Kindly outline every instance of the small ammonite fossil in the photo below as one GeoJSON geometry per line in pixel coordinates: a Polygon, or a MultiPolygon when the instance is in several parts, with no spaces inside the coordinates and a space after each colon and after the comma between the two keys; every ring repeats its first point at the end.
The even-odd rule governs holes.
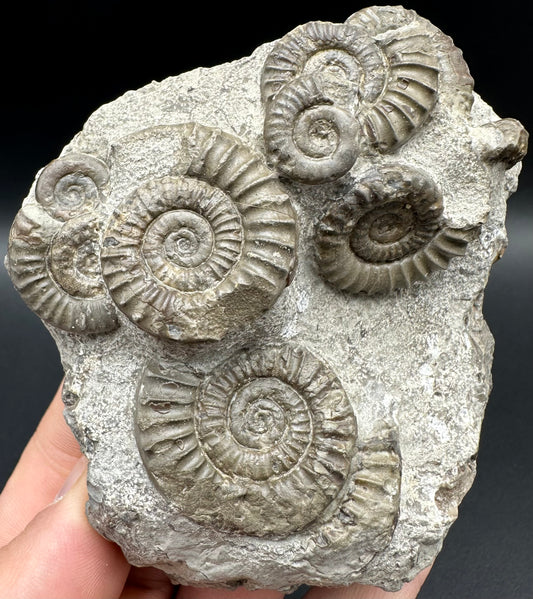
{"type": "Polygon", "coordinates": [[[39,177],[36,185],[35,194],[37,200],[51,216],[59,220],[67,220],[76,215],[93,210],[102,199],[101,189],[107,183],[109,176],[107,165],[101,160],[91,155],[85,154],[71,153],[57,159],[48,164],[43,170],[39,177]]]}
{"type": "Polygon", "coordinates": [[[414,168],[401,165],[389,165],[377,171],[371,171],[362,176],[358,185],[353,189],[353,196],[332,205],[317,226],[316,235],[316,255],[321,275],[329,282],[340,289],[352,293],[388,293],[396,289],[410,287],[413,282],[423,280],[433,271],[447,268],[451,258],[465,253],[468,237],[465,231],[445,227],[442,218],[443,206],[441,193],[428,175],[414,168]]]}
{"type": "Polygon", "coordinates": [[[274,173],[267,168],[262,157],[231,135],[192,123],[173,128],[175,135],[182,138],[187,168],[178,176],[151,179],[142,184],[116,208],[105,233],[102,252],[103,275],[113,299],[130,320],[149,333],[162,338],[184,341],[220,340],[229,330],[248,322],[270,308],[286,285],[293,265],[296,239],[296,220],[290,201],[274,173]]]}
{"type": "Polygon", "coordinates": [[[326,364],[303,347],[277,345],[238,353],[213,371],[199,384],[198,376],[184,369],[174,375],[162,374],[153,368],[145,370],[137,398],[137,439],[145,465],[161,492],[178,507],[182,513],[199,523],[229,531],[257,536],[283,536],[305,528],[324,517],[333,509],[349,475],[356,450],[356,419],[351,405],[336,375],[326,364]]]}
{"type": "Polygon", "coordinates": [[[266,151],[279,172],[294,180],[309,184],[322,183],[337,179],[344,174],[353,166],[358,154],[358,138],[359,124],[349,112],[338,106],[320,90],[314,78],[310,76],[304,76],[296,79],[282,89],[268,105],[266,119],[269,124],[264,133],[266,151]]]}
{"type": "Polygon", "coordinates": [[[70,219],[64,224],[48,216],[39,205],[29,205],[22,208],[17,215],[10,233],[7,264],[12,281],[26,303],[44,321],[70,333],[101,333],[115,329],[118,323],[116,310],[106,290],[100,270],[99,253],[98,215],[83,213],[70,219]]]}

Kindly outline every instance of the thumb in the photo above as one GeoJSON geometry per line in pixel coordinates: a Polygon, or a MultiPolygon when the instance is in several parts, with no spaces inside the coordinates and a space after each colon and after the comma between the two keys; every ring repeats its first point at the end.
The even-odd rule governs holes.
{"type": "Polygon", "coordinates": [[[118,598],[122,591],[130,568],[118,546],[104,539],[90,526],[85,513],[87,494],[86,482],[87,462],[83,456],[73,469],[60,494],[60,498],[36,515],[22,532],[0,551],[0,598],[63,599],[94,599],[102,597],[109,599],[118,598]]]}

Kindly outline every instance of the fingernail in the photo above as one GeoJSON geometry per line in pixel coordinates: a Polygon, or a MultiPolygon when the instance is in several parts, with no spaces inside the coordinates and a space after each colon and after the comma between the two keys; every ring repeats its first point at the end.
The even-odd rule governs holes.
{"type": "Polygon", "coordinates": [[[87,459],[83,454],[76,463],[64,482],[63,485],[55,497],[54,502],[60,501],[75,484],[78,480],[84,471],[88,463],[87,459]]]}

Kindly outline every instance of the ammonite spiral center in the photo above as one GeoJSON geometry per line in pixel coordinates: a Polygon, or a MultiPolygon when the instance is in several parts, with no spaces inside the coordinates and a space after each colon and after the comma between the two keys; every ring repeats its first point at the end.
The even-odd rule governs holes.
{"type": "Polygon", "coordinates": [[[369,228],[369,238],[377,243],[387,244],[397,242],[410,232],[414,224],[413,213],[406,205],[404,209],[398,212],[386,212],[382,214],[374,215],[375,217],[369,228]]]}
{"type": "Polygon", "coordinates": [[[158,217],[151,225],[145,237],[145,243],[154,244],[160,243],[164,248],[168,260],[183,268],[194,268],[209,259],[214,247],[214,238],[213,231],[208,221],[202,216],[189,210],[178,210],[165,213],[158,217]]]}
{"type": "Polygon", "coordinates": [[[96,220],[88,217],[80,216],[68,222],[55,236],[52,241],[49,253],[49,267],[55,281],[59,286],[71,296],[89,298],[104,295],[104,286],[100,271],[99,258],[99,244],[96,220]]]}
{"type": "Polygon", "coordinates": [[[72,210],[78,208],[86,201],[95,201],[98,197],[98,188],[91,178],[79,172],[75,172],[66,175],[60,179],[55,186],[54,195],[57,203],[63,208],[72,210]]]}
{"type": "Polygon", "coordinates": [[[310,109],[300,114],[295,124],[294,133],[294,139],[297,146],[304,154],[310,157],[319,159],[330,156],[335,152],[339,144],[340,134],[336,121],[328,118],[327,107],[321,106],[310,109]]]}
{"type": "MultiPolygon", "coordinates": [[[[161,213],[148,223],[142,239],[142,256],[156,280],[171,288],[184,292],[202,292],[218,285],[233,267],[240,254],[242,239],[242,230],[241,221],[238,211],[226,194],[204,183],[194,185],[188,180],[184,180],[166,183],[168,198],[161,200],[161,213]]],[[[164,183],[158,182],[151,187],[159,186],[164,194],[164,183]]],[[[146,219],[153,217],[148,213],[146,219]]]]}
{"type": "Polygon", "coordinates": [[[73,267],[79,275],[91,280],[97,281],[99,276],[98,247],[97,239],[90,239],[83,243],[76,251],[73,260],[73,267]]]}
{"type": "MultiPolygon", "coordinates": [[[[310,441],[311,427],[311,415],[305,401],[291,385],[276,377],[262,376],[235,387],[231,395],[231,401],[227,402],[228,395],[224,395],[216,408],[209,402],[209,414],[205,403],[200,405],[197,413],[198,431],[199,438],[205,441],[204,450],[216,466],[223,472],[230,475],[237,475],[254,480],[262,480],[288,472],[294,467],[305,453],[310,441]],[[227,422],[216,444],[211,443],[211,425],[214,417],[223,419],[227,422]]],[[[206,390],[209,396],[216,392],[216,385],[206,390]]]]}
{"type": "Polygon", "coordinates": [[[346,79],[354,83],[358,83],[361,76],[361,68],[355,57],[342,50],[333,48],[318,51],[308,58],[303,71],[304,74],[326,73],[332,76],[346,79]]]}
{"type": "Polygon", "coordinates": [[[276,378],[263,378],[251,382],[239,389],[233,398],[229,410],[229,418],[231,431],[236,440],[246,447],[257,449],[268,449],[281,440],[288,431],[291,417],[295,417],[294,409],[303,407],[301,397],[290,386],[276,378]]]}
{"type": "Polygon", "coordinates": [[[429,241],[433,232],[431,226],[426,222],[421,221],[416,209],[409,203],[404,201],[392,201],[368,211],[359,218],[350,236],[350,245],[354,253],[361,258],[370,262],[387,262],[400,259],[415,252],[429,241]]]}
{"type": "Polygon", "coordinates": [[[137,437],[145,465],[156,481],[161,492],[175,503],[184,514],[196,521],[219,529],[259,536],[283,536],[307,527],[323,514],[341,496],[355,456],[357,427],[352,407],[338,379],[328,366],[304,348],[291,345],[281,345],[240,352],[221,364],[201,380],[195,374],[181,370],[169,378],[156,370],[146,369],[137,402],[137,437]]]}
{"type": "Polygon", "coordinates": [[[357,106],[362,75],[361,66],[353,55],[339,49],[324,49],[310,56],[303,70],[304,74],[312,75],[319,82],[319,86],[326,96],[340,105],[346,107],[357,106]]]}

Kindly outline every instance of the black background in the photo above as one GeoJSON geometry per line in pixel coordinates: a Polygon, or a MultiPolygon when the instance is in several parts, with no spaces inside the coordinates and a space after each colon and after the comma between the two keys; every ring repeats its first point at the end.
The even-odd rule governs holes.
{"type": "MultiPolygon", "coordinates": [[[[288,4],[249,3],[246,8],[220,3],[213,7],[197,1],[186,7],[156,0],[141,6],[125,1],[20,3],[2,14],[1,57],[1,99],[0,254],[4,255],[8,228],[37,171],[55,157],[97,107],[129,90],[199,66],[210,66],[245,56],[261,43],[277,39],[297,25],[312,20],[343,21],[367,2],[326,3],[320,8],[293,8],[288,4]]],[[[533,399],[531,378],[533,349],[533,170],[526,159],[519,190],[509,201],[508,222],[509,247],[503,259],[495,265],[487,291],[484,312],[496,340],[494,387],[483,424],[476,482],[460,507],[459,519],[452,528],[419,599],[457,598],[516,599],[533,598],[533,399]]],[[[476,83],[475,90],[503,117],[512,116],[533,131],[533,112],[531,102],[533,11],[530,3],[502,2],[498,6],[480,2],[403,2],[453,37],[456,45],[462,49],[476,83]]],[[[56,347],[38,318],[27,309],[12,288],[4,268],[0,266],[0,366],[3,383],[0,405],[0,487],[4,483],[60,380],[61,372],[56,347]]]]}

